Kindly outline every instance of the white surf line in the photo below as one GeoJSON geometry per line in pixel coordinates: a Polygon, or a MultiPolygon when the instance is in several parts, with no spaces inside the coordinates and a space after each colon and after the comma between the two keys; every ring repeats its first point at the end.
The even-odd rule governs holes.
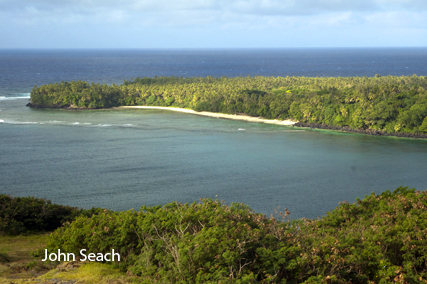
{"type": "Polygon", "coordinates": [[[244,115],[236,115],[219,113],[207,112],[203,111],[201,112],[197,112],[193,110],[186,109],[173,107],[146,106],[122,106],[117,108],[138,109],[149,109],[166,110],[186,113],[193,114],[210,117],[220,118],[245,121],[262,123],[282,125],[294,125],[297,121],[287,120],[277,120],[263,119],[255,117],[244,115]]]}

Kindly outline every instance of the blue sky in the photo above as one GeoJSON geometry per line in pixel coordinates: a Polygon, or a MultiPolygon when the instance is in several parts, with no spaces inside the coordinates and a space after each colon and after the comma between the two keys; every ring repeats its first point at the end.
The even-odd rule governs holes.
{"type": "Polygon", "coordinates": [[[0,0],[0,48],[276,48],[299,47],[378,47],[427,46],[427,0],[155,0],[14,0],[0,0]]]}

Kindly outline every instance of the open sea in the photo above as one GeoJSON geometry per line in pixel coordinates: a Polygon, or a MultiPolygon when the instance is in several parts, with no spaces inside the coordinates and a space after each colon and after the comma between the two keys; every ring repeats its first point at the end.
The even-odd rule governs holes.
{"type": "Polygon", "coordinates": [[[79,111],[32,109],[26,107],[32,87],[54,82],[80,80],[110,84],[119,84],[137,77],[172,76],[182,77],[205,76],[221,77],[252,76],[326,76],[427,75],[427,48],[347,49],[262,49],[170,50],[0,50],[0,192],[16,196],[33,196],[47,198],[56,203],[88,208],[100,207],[118,210],[138,209],[142,205],[157,205],[174,201],[193,202],[205,197],[248,204],[255,211],[269,215],[278,206],[291,212],[290,218],[314,218],[324,215],[341,201],[353,202],[372,192],[379,193],[402,186],[427,190],[427,141],[388,137],[378,137],[319,130],[313,130],[204,117],[188,114],[154,110],[97,110],[79,111]]]}

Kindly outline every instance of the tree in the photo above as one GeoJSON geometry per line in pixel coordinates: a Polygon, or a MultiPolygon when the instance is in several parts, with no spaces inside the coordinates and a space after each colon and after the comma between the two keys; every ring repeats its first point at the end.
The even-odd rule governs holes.
{"type": "Polygon", "coordinates": [[[423,122],[419,128],[419,131],[425,133],[427,133],[427,116],[426,116],[423,121],[423,122]]]}

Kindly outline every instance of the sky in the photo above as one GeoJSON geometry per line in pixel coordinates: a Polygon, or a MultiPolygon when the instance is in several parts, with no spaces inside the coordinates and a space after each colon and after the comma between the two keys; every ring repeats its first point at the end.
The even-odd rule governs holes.
{"type": "Polygon", "coordinates": [[[0,48],[272,48],[319,47],[427,47],[427,0],[154,0],[0,0],[0,48]]]}

